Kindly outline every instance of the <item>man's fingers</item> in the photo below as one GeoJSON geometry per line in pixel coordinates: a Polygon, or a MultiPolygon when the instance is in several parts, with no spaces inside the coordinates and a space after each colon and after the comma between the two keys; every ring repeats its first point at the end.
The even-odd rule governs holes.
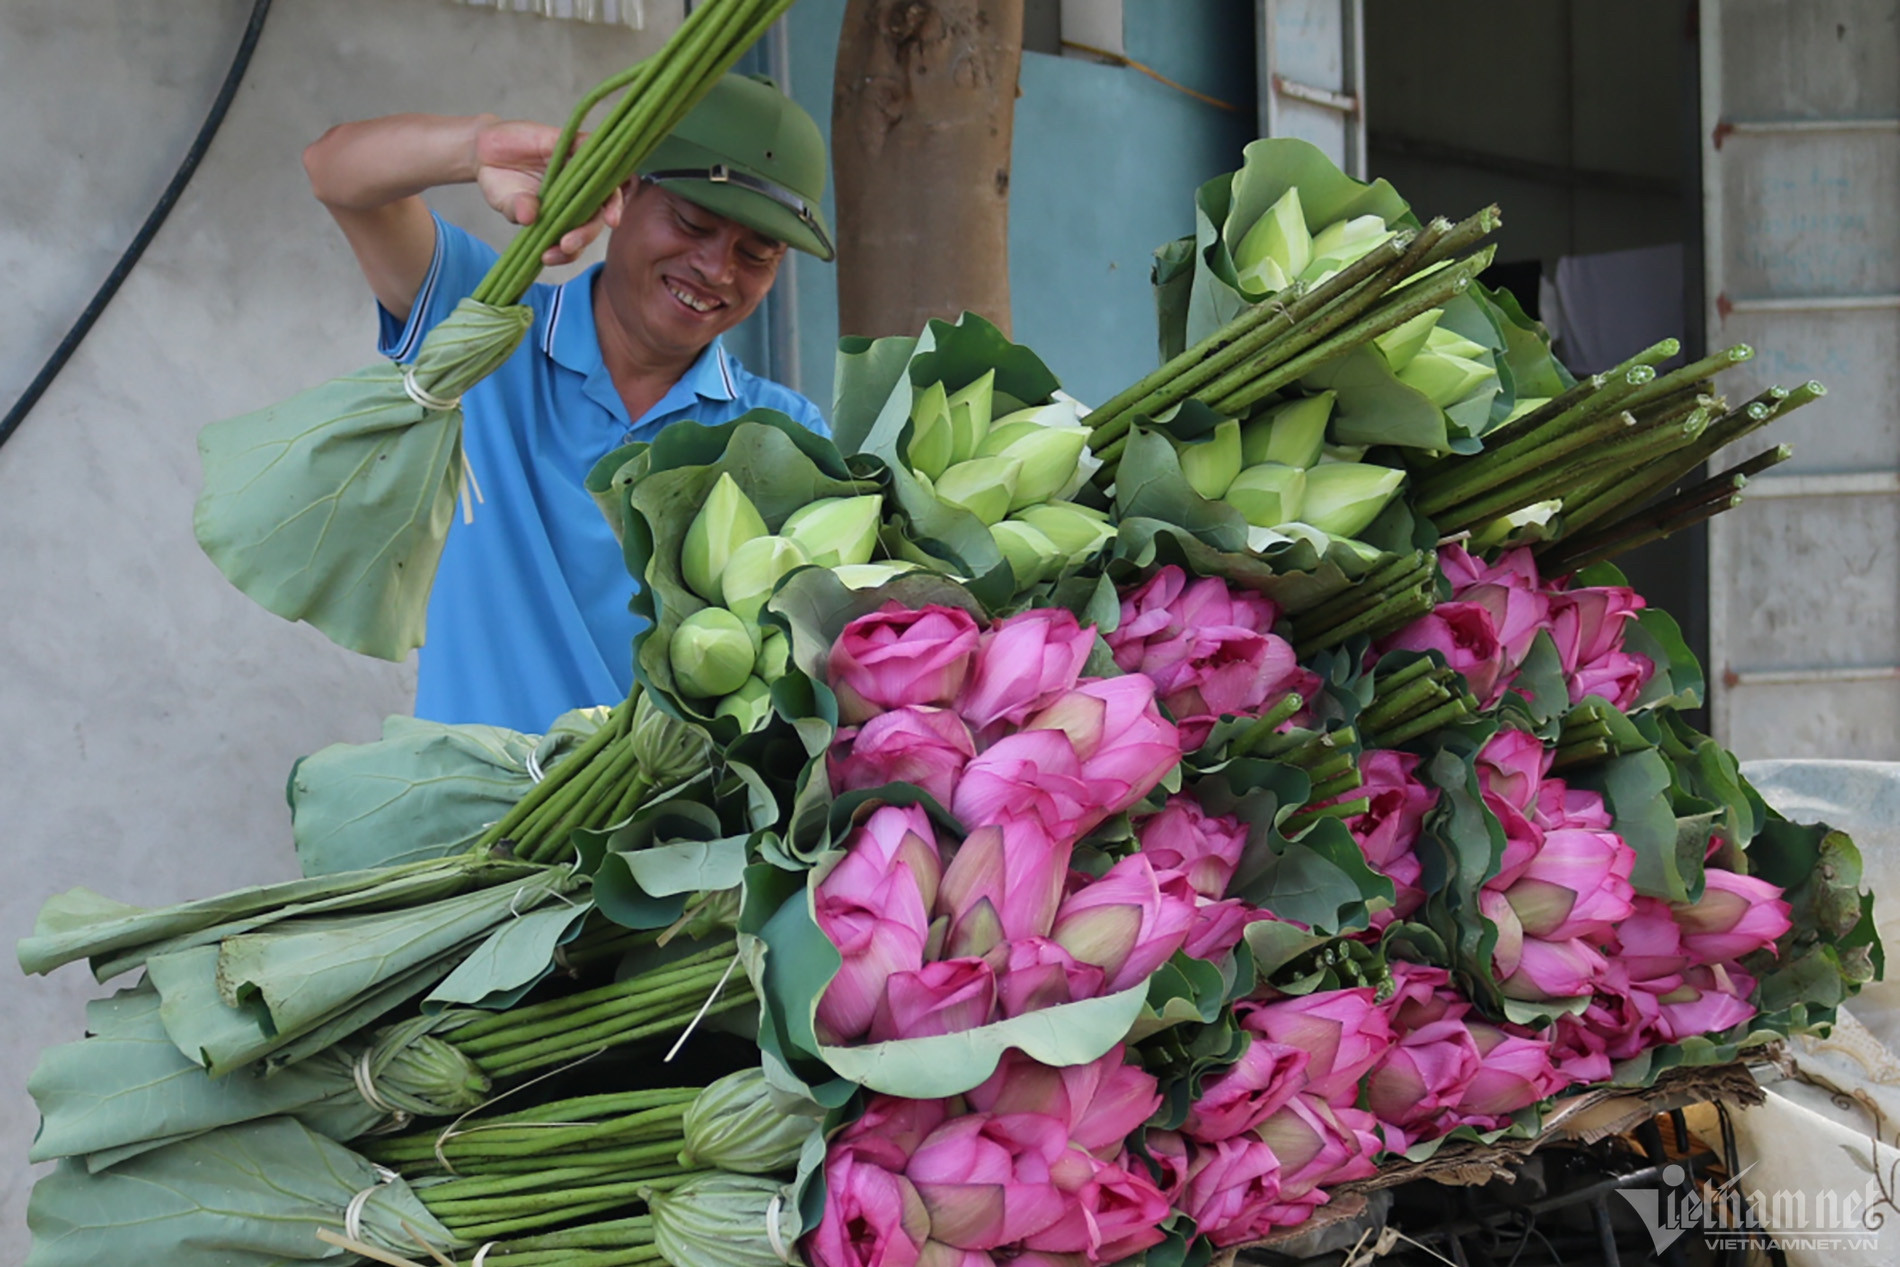
{"type": "Polygon", "coordinates": [[[522,193],[515,196],[512,210],[514,223],[525,226],[531,224],[538,218],[539,198],[533,193],[522,193]]]}

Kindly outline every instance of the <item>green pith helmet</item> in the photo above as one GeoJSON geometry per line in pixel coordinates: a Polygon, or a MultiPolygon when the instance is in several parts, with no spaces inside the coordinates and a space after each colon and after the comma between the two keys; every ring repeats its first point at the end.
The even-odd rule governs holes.
{"type": "Polygon", "coordinates": [[[640,166],[638,174],[707,209],[829,262],[835,252],[820,206],[826,177],[826,155],[820,130],[809,114],[762,76],[726,75],[640,166]]]}

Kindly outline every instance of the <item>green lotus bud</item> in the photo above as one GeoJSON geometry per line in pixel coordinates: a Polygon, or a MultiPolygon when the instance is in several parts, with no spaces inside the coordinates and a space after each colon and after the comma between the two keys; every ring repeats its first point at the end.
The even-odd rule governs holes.
{"type": "Polygon", "coordinates": [[[1243,467],[1272,463],[1303,468],[1313,465],[1319,458],[1336,397],[1334,391],[1325,391],[1316,395],[1292,400],[1279,405],[1246,425],[1241,433],[1243,467]]]}
{"type": "Polygon", "coordinates": [[[1059,502],[1026,508],[1012,518],[1034,529],[1048,539],[1068,562],[1074,562],[1093,553],[1116,535],[1116,530],[1104,512],[1072,503],[1059,502]]]}
{"type": "Polygon", "coordinates": [[[657,786],[668,786],[682,781],[704,770],[708,764],[710,745],[707,736],[699,727],[668,714],[655,704],[652,695],[643,692],[635,703],[629,741],[641,772],[657,786]]]}
{"type": "MultiPolygon", "coordinates": [[[[482,1105],[488,1101],[492,1082],[457,1046],[426,1033],[432,1022],[416,1017],[371,1033],[369,1050],[362,1055],[383,1097],[401,1113],[430,1116],[452,1115],[482,1105]]],[[[342,1050],[357,1055],[353,1046],[342,1050]]]]}
{"type": "Polygon", "coordinates": [[[738,723],[741,733],[750,733],[762,727],[770,716],[772,709],[770,686],[758,676],[750,676],[739,688],[722,699],[715,710],[715,716],[732,718],[738,723]]]}
{"type": "Polygon", "coordinates": [[[967,461],[976,456],[990,428],[994,401],[994,372],[993,368],[947,399],[953,440],[951,463],[967,461]]]}
{"type": "Polygon", "coordinates": [[[789,572],[812,561],[798,542],[781,536],[769,535],[748,541],[732,552],[722,577],[722,591],[726,608],[748,625],[755,625],[760,610],[780,580],[789,572]]]}
{"type": "Polygon", "coordinates": [[[1238,510],[1250,524],[1265,528],[1300,519],[1307,473],[1296,466],[1273,463],[1263,463],[1243,469],[1233,482],[1222,499],[1238,510]]]}
{"type": "Polygon", "coordinates": [[[772,630],[763,636],[754,671],[757,677],[769,684],[776,681],[785,674],[790,664],[790,640],[782,631],[772,630]]]}
{"type": "Polygon", "coordinates": [[[990,532],[998,548],[1009,562],[1019,591],[1050,577],[1060,571],[1067,558],[1047,536],[1028,524],[1012,519],[1007,519],[991,527],[990,532]]]}
{"type": "Polygon", "coordinates": [[[1426,350],[1448,355],[1478,360],[1491,353],[1492,349],[1476,342],[1441,324],[1433,327],[1426,339],[1426,350]]]}
{"type": "Polygon", "coordinates": [[[783,524],[780,534],[800,544],[813,564],[829,568],[869,562],[876,550],[883,506],[881,494],[869,494],[860,496],[820,499],[794,512],[783,524]]]}
{"type": "Polygon", "coordinates": [[[966,509],[987,525],[993,525],[1004,518],[1015,498],[1023,463],[1014,457],[988,457],[959,462],[945,471],[935,485],[935,494],[939,500],[966,509]]]}
{"type": "Polygon", "coordinates": [[[1419,391],[1442,408],[1460,401],[1488,379],[1495,379],[1495,370],[1483,363],[1462,357],[1424,351],[1415,356],[1398,376],[1399,380],[1419,391]]]}
{"type": "Polygon", "coordinates": [[[1422,313],[1390,331],[1376,337],[1373,341],[1383,355],[1388,366],[1396,373],[1402,371],[1425,346],[1444,310],[1435,308],[1422,313]]]}
{"type": "Polygon", "coordinates": [[[1299,192],[1296,186],[1288,189],[1249,230],[1233,253],[1237,278],[1243,291],[1258,294],[1271,294],[1286,287],[1307,268],[1312,256],[1312,239],[1307,228],[1299,192]]]}
{"type": "Polygon", "coordinates": [[[1487,551],[1508,545],[1515,545],[1548,539],[1548,526],[1562,508],[1562,499],[1555,499],[1538,503],[1496,518],[1474,530],[1467,548],[1474,552],[1487,551]]]}
{"type": "Polygon", "coordinates": [[[796,1261],[795,1246],[803,1230],[791,1186],[774,1179],[716,1172],[692,1178],[669,1191],[642,1191],[649,1208],[654,1245],[670,1267],[781,1267],[796,1261]]]}
{"type": "Polygon", "coordinates": [[[1300,280],[1317,284],[1394,236],[1394,231],[1387,228],[1383,219],[1376,215],[1366,215],[1336,221],[1313,235],[1311,249],[1312,259],[1300,276],[1300,280]]]}
{"type": "Polygon", "coordinates": [[[825,1110],[813,1101],[772,1087],[761,1069],[753,1068],[726,1075],[705,1087],[687,1109],[680,1124],[685,1145],[679,1156],[681,1166],[688,1169],[709,1169],[746,1174],[762,1175],[795,1170],[806,1141],[820,1130],[825,1110]]]}
{"type": "Polygon", "coordinates": [[[1182,472],[1189,484],[1198,495],[1209,500],[1219,500],[1243,466],[1241,428],[1238,420],[1226,420],[1217,424],[1212,438],[1178,446],[1177,453],[1182,472]]]}
{"type": "Polygon", "coordinates": [[[719,603],[722,595],[721,578],[733,551],[746,542],[767,535],[768,530],[757,509],[728,473],[722,473],[689,527],[682,546],[681,567],[683,578],[693,591],[708,602],[719,603]]]}
{"type": "Polygon", "coordinates": [[[1305,497],[1300,520],[1336,536],[1350,538],[1364,530],[1379,514],[1396,493],[1405,476],[1404,470],[1369,464],[1330,463],[1317,466],[1306,472],[1305,497]]]}
{"type": "Polygon", "coordinates": [[[848,588],[855,590],[880,587],[899,576],[919,570],[917,565],[906,562],[873,562],[856,565],[844,565],[833,569],[833,575],[848,588]]]}
{"type": "Polygon", "coordinates": [[[747,623],[726,608],[707,607],[685,618],[675,630],[668,651],[674,676],[682,691],[693,696],[720,698],[738,689],[752,673],[756,658],[752,634],[747,623]]]}
{"type": "Polygon", "coordinates": [[[1088,431],[1080,427],[1050,427],[1031,422],[1020,422],[1003,429],[993,427],[980,452],[981,457],[1006,457],[1018,460],[1022,464],[1011,509],[1019,509],[1049,500],[1069,484],[1076,472],[1077,464],[1087,444],[1088,431]]]}
{"type": "Polygon", "coordinates": [[[1357,463],[1363,460],[1365,454],[1371,446],[1367,445],[1342,445],[1328,444],[1324,447],[1318,464],[1342,462],[1347,463],[1357,463]]]}
{"type": "Polygon", "coordinates": [[[913,400],[911,413],[912,435],[907,454],[908,463],[914,471],[934,479],[951,463],[954,446],[947,394],[939,381],[931,384],[917,393],[913,400]]]}

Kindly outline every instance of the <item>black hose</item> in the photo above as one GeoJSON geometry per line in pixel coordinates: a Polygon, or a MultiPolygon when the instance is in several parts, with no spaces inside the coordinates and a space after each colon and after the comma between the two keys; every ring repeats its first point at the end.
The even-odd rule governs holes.
{"type": "Polygon", "coordinates": [[[70,359],[158,232],[199,165],[222,124],[249,65],[271,6],[271,0],[255,0],[249,22],[234,58],[203,125],[164,192],[91,300],[29,385],[0,422],[0,446],[8,441],[70,359]]]}

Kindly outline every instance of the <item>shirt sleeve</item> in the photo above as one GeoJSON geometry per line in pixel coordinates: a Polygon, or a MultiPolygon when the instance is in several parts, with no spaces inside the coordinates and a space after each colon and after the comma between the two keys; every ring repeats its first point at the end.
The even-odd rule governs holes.
{"type": "Polygon", "coordinates": [[[378,352],[402,364],[412,361],[425,335],[451,313],[460,300],[473,293],[498,258],[497,250],[432,212],[436,231],[434,257],[406,321],[398,320],[378,302],[379,332],[378,352]]]}

